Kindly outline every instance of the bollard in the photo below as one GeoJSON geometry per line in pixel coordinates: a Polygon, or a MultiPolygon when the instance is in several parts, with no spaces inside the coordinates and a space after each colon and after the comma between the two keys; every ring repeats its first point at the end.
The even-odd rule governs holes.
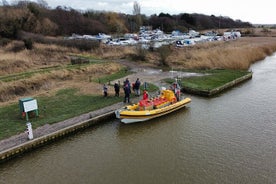
{"type": "Polygon", "coordinates": [[[26,125],[27,127],[28,139],[31,140],[33,139],[33,137],[32,124],[29,122],[27,122],[26,125]]]}

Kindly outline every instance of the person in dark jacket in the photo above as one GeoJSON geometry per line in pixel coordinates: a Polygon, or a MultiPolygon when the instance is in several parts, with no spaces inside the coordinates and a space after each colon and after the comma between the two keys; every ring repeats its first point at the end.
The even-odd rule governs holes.
{"type": "Polygon", "coordinates": [[[103,91],[104,97],[107,97],[108,93],[107,94],[108,89],[105,83],[103,86],[103,91]]]}
{"type": "Polygon", "coordinates": [[[116,82],[114,85],[115,96],[119,97],[120,87],[118,83],[116,82]]]}
{"type": "Polygon", "coordinates": [[[139,79],[138,77],[134,85],[135,96],[140,96],[140,86],[141,84],[139,79]]]}
{"type": "Polygon", "coordinates": [[[124,87],[124,94],[125,92],[124,103],[128,102],[127,103],[131,102],[130,101],[130,96],[131,90],[129,84],[125,84],[124,87]]]}

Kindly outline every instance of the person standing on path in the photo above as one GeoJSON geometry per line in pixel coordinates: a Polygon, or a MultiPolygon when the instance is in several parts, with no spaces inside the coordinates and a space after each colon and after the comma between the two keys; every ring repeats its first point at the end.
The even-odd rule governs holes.
{"type": "Polygon", "coordinates": [[[103,91],[104,97],[107,97],[108,93],[108,89],[105,83],[103,86],[103,91]]]}
{"type": "Polygon", "coordinates": [[[134,85],[135,96],[140,96],[140,86],[141,84],[139,79],[138,77],[134,85]]]}
{"type": "Polygon", "coordinates": [[[115,92],[115,96],[119,97],[120,87],[118,83],[116,82],[115,81],[114,88],[115,92]]]}
{"type": "Polygon", "coordinates": [[[124,86],[124,91],[125,95],[124,99],[124,103],[129,103],[130,101],[130,92],[131,90],[129,84],[126,83],[124,86]]]}
{"type": "Polygon", "coordinates": [[[128,78],[126,78],[126,80],[124,82],[124,87],[127,83],[128,84],[130,88],[130,82],[128,78]]]}

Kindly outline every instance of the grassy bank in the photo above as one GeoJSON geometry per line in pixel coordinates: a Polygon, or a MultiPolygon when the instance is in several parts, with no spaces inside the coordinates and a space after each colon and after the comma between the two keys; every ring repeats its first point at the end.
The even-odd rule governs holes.
{"type": "Polygon", "coordinates": [[[101,93],[100,89],[100,85],[98,82],[92,83],[90,82],[104,76],[109,76],[113,77],[112,75],[116,76],[127,75],[124,71],[123,66],[110,62],[106,62],[104,63],[95,63],[79,65],[68,65],[52,67],[48,67],[43,69],[36,69],[24,72],[16,73],[11,75],[7,75],[0,77],[0,82],[1,86],[0,91],[0,106],[2,106],[1,103],[11,102],[16,100],[21,97],[28,96],[35,96],[38,94],[45,93],[49,94],[61,88],[73,88],[71,87],[79,88],[86,93],[92,93],[97,94],[101,93]]]}
{"type": "MultiPolygon", "coordinates": [[[[47,124],[51,124],[65,120],[82,114],[88,112],[96,110],[110,105],[118,102],[122,101],[122,97],[118,98],[114,97],[112,92],[112,88],[110,85],[109,97],[104,98],[101,93],[101,88],[98,93],[93,92],[89,94],[81,92],[81,89],[77,88],[67,88],[59,90],[54,94],[46,95],[41,95],[34,98],[38,100],[39,113],[39,117],[34,117],[30,119],[34,128],[47,124]]],[[[26,127],[26,119],[22,118],[20,112],[18,103],[14,103],[0,107],[0,130],[1,128],[0,136],[0,140],[19,133],[25,131],[26,127]]],[[[99,79],[102,81],[113,80],[128,75],[128,71],[123,69],[116,72],[105,76],[99,79]]],[[[91,82],[87,85],[95,86],[91,82]]]]}
{"type": "MultiPolygon", "coordinates": [[[[223,86],[231,82],[236,80],[249,74],[251,74],[252,73],[247,71],[241,70],[222,70],[216,69],[218,70],[205,70],[199,71],[200,70],[195,71],[204,75],[200,76],[196,76],[185,78],[181,78],[180,83],[184,90],[188,92],[210,96],[207,94],[209,94],[214,90],[218,89],[219,90],[224,90],[223,86]]],[[[174,81],[171,79],[167,79],[166,82],[171,83],[174,81]]]]}
{"type": "MultiPolygon", "coordinates": [[[[82,88],[81,91],[87,91],[99,94],[98,90],[92,90],[101,88],[100,83],[105,83],[111,81],[108,78],[101,80],[104,76],[116,73],[124,67],[116,62],[112,62],[112,60],[131,59],[131,55],[137,54],[135,47],[109,47],[105,45],[101,45],[99,49],[89,51],[89,52],[80,51],[74,48],[68,48],[52,44],[47,44],[35,43],[32,50],[28,50],[24,49],[16,52],[12,51],[21,43],[14,41],[0,48],[0,52],[1,56],[0,61],[0,106],[15,102],[18,98],[26,96],[35,96],[42,93],[51,93],[60,89],[60,87],[65,88],[75,87],[82,88]],[[72,65],[72,58],[79,59],[87,64],[80,65],[72,65]],[[90,90],[85,86],[91,86],[90,90]],[[91,81],[95,83],[92,87],[91,81]]],[[[214,42],[198,44],[192,47],[176,48],[171,49],[166,62],[168,64],[167,68],[190,69],[210,69],[219,68],[239,70],[241,69],[246,70],[253,63],[260,60],[276,51],[276,38],[272,37],[267,37],[257,38],[241,38],[240,39],[226,42],[214,42]]],[[[160,65],[160,53],[154,51],[152,52],[146,52],[145,61],[132,61],[133,65],[141,65],[155,67],[160,65]]]]}
{"type": "MultiPolygon", "coordinates": [[[[37,117],[34,116],[30,118],[33,128],[37,128],[46,124],[51,124],[65,120],[88,112],[100,109],[118,102],[122,102],[124,97],[122,88],[120,97],[115,97],[113,91],[113,87],[109,85],[109,97],[105,98],[101,95],[88,95],[80,94],[78,89],[73,88],[60,90],[55,94],[49,97],[43,96],[35,98],[38,103],[39,112],[39,116],[37,117]]],[[[0,108],[0,140],[25,131],[26,127],[26,119],[22,118],[21,115],[18,103],[14,103],[0,108]]],[[[151,92],[156,90],[159,88],[150,83],[148,86],[148,91],[151,92]]],[[[132,93],[133,96],[131,98],[135,95],[132,93]]]]}
{"type": "Polygon", "coordinates": [[[93,82],[97,82],[103,84],[103,83],[110,84],[110,82],[116,79],[122,78],[130,74],[131,74],[133,73],[128,70],[126,69],[128,68],[122,68],[121,70],[115,73],[105,76],[97,78],[95,78],[94,77],[93,82]]]}
{"type": "MultiPolygon", "coordinates": [[[[96,110],[109,105],[113,104],[117,102],[122,101],[122,98],[116,98],[112,96],[105,98],[103,96],[95,95],[79,95],[77,89],[65,89],[57,92],[54,96],[48,97],[40,97],[36,98],[38,102],[39,113],[39,117],[32,117],[30,120],[34,128],[47,124],[51,124],[71,118],[90,111],[96,110]]],[[[17,103],[10,105],[0,108],[0,128],[1,130],[0,135],[0,139],[6,138],[8,137],[24,131],[26,128],[26,119],[22,119],[19,107],[17,103]]]]}
{"type": "MultiPolygon", "coordinates": [[[[38,100],[39,112],[39,118],[31,118],[34,128],[41,126],[47,123],[51,124],[91,111],[98,109],[123,100],[123,97],[117,98],[111,97],[104,99],[102,96],[102,84],[125,76],[129,74],[124,68],[125,66],[111,60],[127,59],[127,55],[132,55],[136,50],[132,47],[109,47],[103,46],[98,50],[94,50],[90,52],[82,52],[72,48],[61,47],[56,45],[34,44],[33,50],[24,50],[16,52],[10,51],[16,46],[16,42],[12,42],[6,46],[0,48],[0,52],[1,56],[0,61],[0,130],[0,140],[24,131],[26,127],[26,120],[21,119],[18,104],[18,99],[28,96],[31,96],[38,100]],[[71,65],[71,59],[72,55],[89,61],[89,63],[78,65],[71,65]]],[[[168,68],[208,69],[219,68],[235,69],[235,71],[231,70],[204,70],[208,76],[182,79],[182,85],[201,90],[211,90],[248,73],[244,71],[240,71],[240,69],[246,70],[250,64],[262,59],[276,50],[276,38],[242,38],[242,39],[229,42],[217,42],[213,43],[199,44],[194,47],[174,48],[168,59],[168,68]]],[[[155,66],[159,65],[159,57],[157,52],[149,52],[146,57],[146,62],[138,61],[136,65],[155,66]]],[[[114,89],[110,86],[110,92],[114,89]]]]}

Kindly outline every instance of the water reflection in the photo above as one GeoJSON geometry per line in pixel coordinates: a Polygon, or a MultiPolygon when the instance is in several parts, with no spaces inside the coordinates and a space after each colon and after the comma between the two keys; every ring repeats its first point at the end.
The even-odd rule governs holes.
{"type": "Polygon", "coordinates": [[[170,132],[172,127],[173,129],[178,121],[179,122],[183,115],[189,113],[190,107],[188,106],[184,108],[174,112],[174,113],[166,115],[167,116],[160,117],[147,121],[138,123],[128,124],[124,124],[119,122],[119,119],[117,124],[116,122],[117,128],[117,133],[118,137],[124,137],[128,138],[130,136],[135,136],[133,137],[154,134],[161,128],[167,128],[170,132]]]}

